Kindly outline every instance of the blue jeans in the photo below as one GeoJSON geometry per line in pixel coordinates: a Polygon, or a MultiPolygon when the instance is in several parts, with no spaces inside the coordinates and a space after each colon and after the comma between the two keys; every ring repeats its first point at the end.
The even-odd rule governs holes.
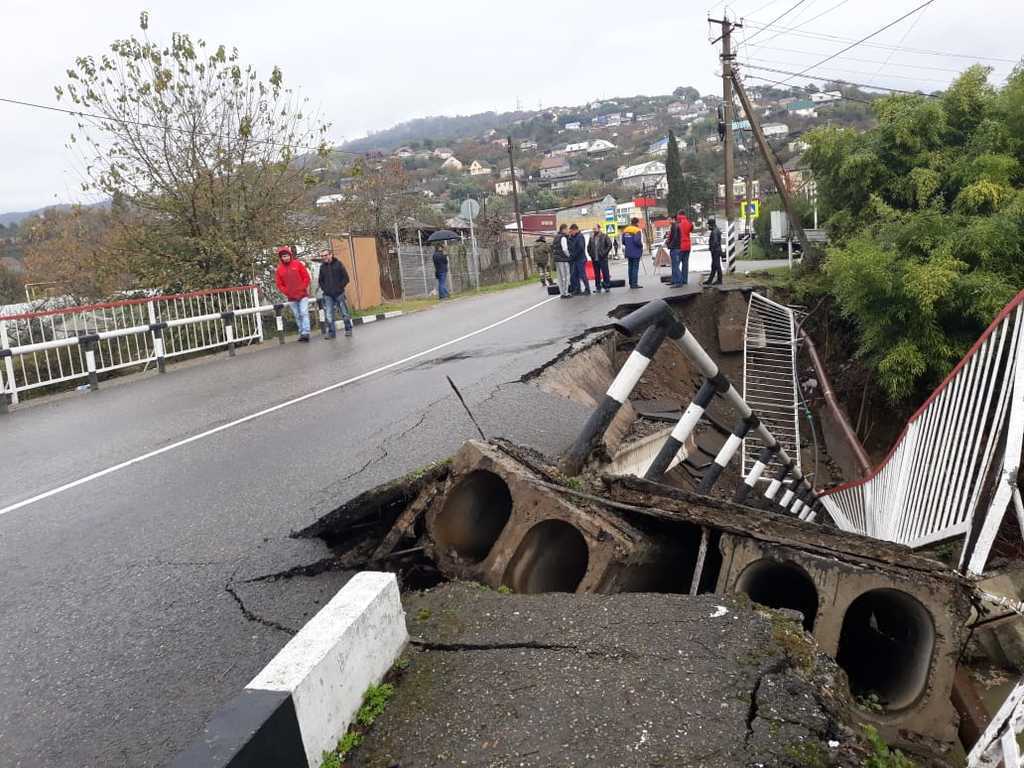
{"type": "Polygon", "coordinates": [[[670,253],[672,274],[671,281],[671,285],[684,285],[688,284],[688,270],[690,250],[671,249],[670,253]]]}
{"type": "Polygon", "coordinates": [[[449,297],[449,291],[447,285],[447,270],[436,273],[438,285],[438,293],[439,299],[445,299],[449,297]]]}
{"type": "Polygon", "coordinates": [[[325,319],[328,335],[332,337],[336,336],[336,327],[334,315],[336,308],[344,324],[345,330],[349,333],[352,329],[352,323],[351,316],[344,293],[336,297],[325,294],[324,297],[325,319]]]}
{"type": "Polygon", "coordinates": [[[308,308],[309,300],[306,296],[299,300],[289,300],[288,303],[292,311],[299,329],[299,335],[308,336],[310,332],[310,321],[308,308]]]}
{"type": "Polygon", "coordinates": [[[640,258],[627,258],[628,268],[628,283],[629,287],[634,288],[638,287],[638,278],[640,262],[640,258]]]}

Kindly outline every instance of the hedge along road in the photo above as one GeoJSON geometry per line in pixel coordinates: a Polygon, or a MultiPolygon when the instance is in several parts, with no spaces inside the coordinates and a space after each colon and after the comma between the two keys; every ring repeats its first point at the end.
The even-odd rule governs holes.
{"type": "Polygon", "coordinates": [[[15,411],[3,419],[0,550],[5,586],[0,598],[0,622],[5,628],[0,657],[0,740],[5,748],[4,765],[161,765],[192,739],[212,712],[246,683],[289,637],[273,624],[295,628],[328,595],[319,579],[301,578],[258,585],[261,591],[245,593],[250,614],[270,613],[269,624],[244,616],[225,585],[316,560],[328,554],[320,542],[290,539],[288,534],[361,491],[448,454],[476,431],[448,389],[446,374],[457,382],[486,430],[554,451],[569,443],[587,410],[513,381],[563,350],[566,338],[607,321],[607,314],[626,294],[558,302],[532,286],[458,302],[357,330],[355,338],[267,348],[170,370],[168,375],[104,387],[97,393],[50,401],[15,411]]]}

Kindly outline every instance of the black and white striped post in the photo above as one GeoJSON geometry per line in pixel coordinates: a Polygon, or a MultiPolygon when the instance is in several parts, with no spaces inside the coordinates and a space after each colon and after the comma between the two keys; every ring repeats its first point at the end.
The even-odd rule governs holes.
{"type": "Polygon", "coordinates": [[[756,415],[751,414],[738,422],[730,435],[703,476],[696,492],[705,495],[711,491],[725,468],[736,454],[741,446],[743,440],[752,429],[756,429],[760,422],[756,415]]]}
{"type": "Polygon", "coordinates": [[[229,310],[221,313],[221,317],[224,324],[225,339],[227,343],[227,349],[229,357],[234,357],[236,353],[235,346],[234,312],[229,310]]]}
{"type": "Polygon", "coordinates": [[[166,372],[166,354],[164,338],[164,331],[167,327],[165,322],[154,322],[149,325],[149,328],[152,333],[154,354],[157,364],[158,371],[162,374],[166,372]]]}
{"type": "Polygon", "coordinates": [[[79,337],[78,343],[83,347],[88,377],[88,385],[90,390],[94,391],[98,390],[98,377],[96,361],[96,346],[99,339],[99,334],[84,334],[79,337]]]}
{"type": "Polygon", "coordinates": [[[645,479],[658,480],[667,472],[678,453],[685,444],[707,409],[715,394],[725,392],[729,385],[724,376],[720,375],[712,379],[705,379],[699,390],[666,440],[645,473],[645,479]]]}
{"type": "Polygon", "coordinates": [[[787,461],[783,461],[782,465],[766,489],[763,496],[770,501],[775,501],[776,498],[784,480],[789,473],[792,466],[795,466],[795,461],[791,459],[787,461]]]}
{"type": "Polygon", "coordinates": [[[285,342],[285,337],[283,317],[283,303],[275,303],[273,306],[275,316],[275,320],[279,343],[283,345],[285,342]]]}
{"type": "Polygon", "coordinates": [[[797,493],[800,489],[801,482],[799,478],[794,477],[790,482],[788,487],[778,502],[780,507],[784,510],[788,511],[791,505],[794,501],[797,493]]]}
{"type": "Polygon", "coordinates": [[[673,316],[665,312],[669,307],[661,300],[648,304],[620,321],[615,326],[626,335],[631,335],[641,327],[645,327],[642,336],[614,379],[601,402],[588,419],[573,445],[561,461],[561,471],[568,476],[577,475],[642,376],[665,338],[676,330],[676,323],[672,322],[673,316]],[[647,309],[653,304],[661,304],[652,311],[647,309]]]}
{"type": "MultiPolygon", "coordinates": [[[[9,412],[9,406],[12,400],[11,395],[7,388],[6,379],[3,368],[0,366],[0,414],[5,414],[9,412]]],[[[0,348],[0,363],[4,358],[13,356],[11,350],[7,348],[0,348]]],[[[11,383],[11,391],[14,387],[13,380],[11,383]]]]}
{"type": "Polygon", "coordinates": [[[325,302],[323,298],[315,299],[318,309],[318,319],[321,338],[326,338],[328,331],[326,324],[326,319],[325,302]]]}
{"type": "Polygon", "coordinates": [[[774,456],[779,450],[780,446],[777,441],[776,444],[762,447],[757,459],[748,474],[737,488],[734,500],[737,503],[743,503],[749,494],[761,477],[774,456]]]}

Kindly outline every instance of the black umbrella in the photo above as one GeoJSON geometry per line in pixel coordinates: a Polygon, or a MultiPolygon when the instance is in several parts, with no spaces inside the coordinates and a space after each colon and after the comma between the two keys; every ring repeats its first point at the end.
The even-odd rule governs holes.
{"type": "Polygon", "coordinates": [[[443,229],[435,232],[428,237],[427,242],[430,243],[444,241],[458,240],[461,239],[459,235],[450,230],[443,229]]]}

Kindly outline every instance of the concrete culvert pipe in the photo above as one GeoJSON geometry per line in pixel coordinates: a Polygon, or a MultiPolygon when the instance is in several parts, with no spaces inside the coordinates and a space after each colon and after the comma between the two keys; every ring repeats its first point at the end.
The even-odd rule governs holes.
{"type": "Polygon", "coordinates": [[[461,559],[475,563],[483,561],[501,534],[511,515],[512,501],[508,486],[502,478],[496,474],[485,470],[476,470],[461,478],[446,496],[443,507],[434,522],[433,531],[435,542],[441,551],[454,551],[461,559]]]}
{"type": "Polygon", "coordinates": [[[818,594],[812,579],[804,570],[795,564],[769,560],[760,560],[750,565],[742,574],[737,584],[737,590],[746,594],[755,602],[771,608],[784,608],[799,611],[803,616],[803,626],[808,632],[813,630],[819,606],[818,594]]]}
{"type": "Polygon", "coordinates": [[[527,532],[509,563],[503,579],[503,584],[520,593],[575,592],[587,571],[589,559],[588,546],[582,534],[572,525],[564,521],[551,519],[539,523],[527,532]]]}
{"type": "Polygon", "coordinates": [[[902,591],[891,589],[877,589],[862,594],[851,603],[844,616],[836,661],[847,673],[852,694],[859,699],[870,699],[887,710],[897,710],[910,706],[925,690],[934,646],[935,630],[930,613],[917,599],[902,591]]]}

